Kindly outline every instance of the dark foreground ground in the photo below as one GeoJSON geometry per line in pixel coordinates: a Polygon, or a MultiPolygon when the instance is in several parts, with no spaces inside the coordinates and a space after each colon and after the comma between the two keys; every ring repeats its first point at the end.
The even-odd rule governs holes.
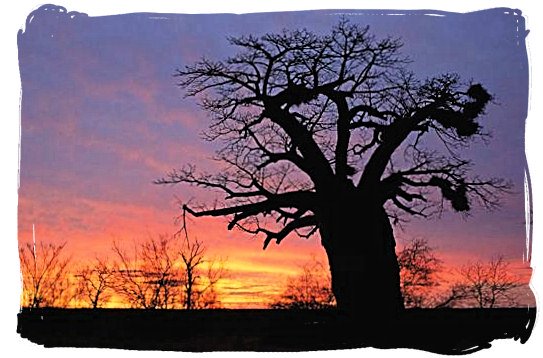
{"type": "Polygon", "coordinates": [[[18,333],[33,342],[49,347],[99,347],[148,350],[205,351],[299,351],[366,347],[393,348],[406,347],[447,354],[463,354],[490,347],[490,342],[495,339],[514,339],[524,343],[530,335],[535,321],[535,308],[527,309],[464,309],[414,310],[408,311],[399,319],[389,324],[381,323],[371,326],[362,320],[351,322],[334,311],[243,310],[202,310],[198,311],[160,310],[153,311],[110,309],[89,310],[83,309],[52,309],[24,310],[18,314],[18,333]]]}

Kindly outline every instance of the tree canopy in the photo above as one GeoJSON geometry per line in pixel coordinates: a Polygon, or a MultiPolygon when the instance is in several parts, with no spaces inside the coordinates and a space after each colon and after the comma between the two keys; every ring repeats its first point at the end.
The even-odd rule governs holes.
{"type": "Polygon", "coordinates": [[[251,233],[265,235],[264,248],[273,240],[279,243],[292,232],[308,237],[317,231],[319,210],[339,184],[380,205],[386,205],[388,215],[398,219],[401,213],[423,217],[442,209],[446,200],[454,211],[467,212],[475,201],[490,209],[498,204],[498,191],[507,189],[507,183],[498,179],[484,179],[469,175],[471,161],[460,156],[459,149],[486,135],[479,121],[492,97],[480,83],[463,83],[457,74],[445,74],[422,81],[406,68],[410,60],[401,54],[402,41],[393,38],[377,39],[365,28],[342,19],[327,35],[319,35],[307,30],[289,30],[259,37],[251,35],[228,39],[239,50],[237,54],[221,61],[205,59],[175,72],[188,97],[197,97],[211,117],[211,124],[205,138],[222,143],[216,159],[227,165],[218,175],[200,172],[192,165],[171,172],[157,183],[184,183],[221,190],[225,195],[225,203],[183,208],[195,216],[230,216],[229,229],[236,227],[251,233]],[[424,145],[424,140],[433,134],[441,144],[434,149],[424,145]],[[273,225],[265,224],[264,217],[271,214],[276,219],[273,225]]]}

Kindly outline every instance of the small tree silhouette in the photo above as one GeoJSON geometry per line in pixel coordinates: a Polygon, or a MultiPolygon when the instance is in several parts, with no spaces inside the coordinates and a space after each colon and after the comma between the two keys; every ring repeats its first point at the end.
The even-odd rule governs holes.
{"type": "Polygon", "coordinates": [[[285,290],[278,299],[270,304],[270,308],[279,309],[323,309],[332,308],[336,306],[335,298],[331,289],[331,279],[329,271],[323,263],[313,258],[312,260],[301,267],[301,273],[297,276],[293,278],[289,278],[285,290]]]}
{"type": "Polygon", "coordinates": [[[206,249],[202,242],[196,239],[192,241],[187,235],[184,240],[174,237],[168,237],[164,235],[157,238],[152,238],[142,243],[133,242],[133,249],[129,252],[121,247],[117,242],[113,243],[113,250],[117,259],[114,265],[114,290],[135,308],[144,308],[149,309],[181,307],[187,309],[211,308],[219,305],[218,293],[216,289],[217,283],[225,276],[226,272],[223,260],[210,259],[205,256],[206,249]]]}
{"type": "Polygon", "coordinates": [[[196,239],[192,240],[186,235],[181,245],[182,245],[180,252],[181,260],[183,297],[184,296],[183,304],[185,309],[204,308],[211,308],[215,307],[219,304],[218,295],[216,288],[217,283],[225,276],[226,273],[223,260],[211,260],[205,257],[206,248],[200,240],[196,239]]]}
{"type": "Polygon", "coordinates": [[[75,277],[79,280],[79,285],[78,289],[79,295],[83,300],[87,301],[90,306],[95,309],[100,307],[104,304],[108,302],[111,297],[111,292],[114,287],[115,272],[112,267],[109,266],[107,260],[96,258],[92,265],[88,265],[78,271],[75,277]]]}
{"type": "Polygon", "coordinates": [[[400,268],[401,288],[404,301],[405,307],[409,308],[420,307],[428,307],[432,305],[431,290],[440,284],[438,274],[442,268],[442,261],[436,256],[434,248],[430,247],[426,239],[416,238],[407,243],[398,253],[398,263],[400,268]]]}
{"type": "Polygon", "coordinates": [[[149,309],[172,308],[179,299],[181,282],[180,272],[175,266],[175,256],[177,250],[173,247],[172,240],[163,235],[157,238],[151,238],[140,244],[133,242],[133,250],[129,253],[117,243],[113,242],[113,250],[117,259],[114,265],[115,275],[115,291],[129,302],[132,307],[149,309]]]}
{"type": "Polygon", "coordinates": [[[520,280],[510,273],[510,266],[501,254],[487,262],[476,261],[463,266],[460,271],[461,279],[456,288],[461,294],[461,301],[474,301],[481,308],[492,308],[498,306],[510,306],[516,304],[516,299],[514,295],[514,289],[520,286],[520,280]]]}
{"type": "Polygon", "coordinates": [[[70,258],[66,258],[63,253],[66,243],[59,244],[39,242],[37,245],[28,243],[19,248],[19,253],[23,286],[22,306],[33,308],[50,307],[67,307],[74,297],[74,293],[71,289],[69,278],[68,266],[70,262],[70,258]]]}

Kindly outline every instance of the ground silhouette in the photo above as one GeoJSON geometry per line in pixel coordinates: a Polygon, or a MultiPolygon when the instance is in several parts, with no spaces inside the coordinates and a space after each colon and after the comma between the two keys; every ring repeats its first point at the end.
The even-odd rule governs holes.
{"type": "Polygon", "coordinates": [[[464,354],[490,347],[490,342],[495,339],[512,338],[523,343],[529,338],[535,321],[536,309],[518,308],[500,309],[471,309],[407,310],[392,322],[384,322],[380,325],[369,325],[362,320],[355,321],[335,310],[140,310],[104,309],[24,309],[19,313],[17,330],[22,337],[47,347],[93,347],[147,350],[210,351],[302,351],[367,347],[388,348],[414,348],[442,354],[464,354]]]}

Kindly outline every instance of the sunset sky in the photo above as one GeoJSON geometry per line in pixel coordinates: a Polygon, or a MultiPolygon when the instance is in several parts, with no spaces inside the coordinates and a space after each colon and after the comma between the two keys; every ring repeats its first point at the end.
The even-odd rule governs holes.
{"type": "MultiPolygon", "coordinates": [[[[184,99],[173,75],[176,69],[203,57],[221,59],[234,53],[225,37],[279,31],[284,28],[305,27],[316,32],[327,32],[340,16],[332,11],[254,14],[250,15],[177,15],[143,14],[95,17],[52,10],[35,12],[19,38],[19,56],[22,86],[20,187],[19,194],[19,241],[30,241],[34,224],[38,241],[67,242],[67,250],[80,262],[98,255],[109,255],[112,241],[127,242],[177,232],[178,200],[214,198],[213,194],[184,186],[158,186],[151,183],[172,169],[190,162],[211,170],[217,165],[211,160],[215,146],[202,140],[199,134],[206,129],[208,121],[193,99],[184,99]]],[[[524,190],[524,126],[528,97],[528,68],[523,33],[518,32],[520,17],[499,10],[465,15],[425,16],[421,13],[408,16],[384,16],[365,11],[346,15],[352,22],[367,25],[377,37],[401,37],[405,45],[402,52],[413,60],[410,67],[421,79],[445,72],[457,72],[464,79],[483,83],[497,99],[481,123],[494,135],[488,143],[477,143],[470,148],[468,156],[475,162],[474,171],[482,176],[502,177],[513,182],[513,192],[503,198],[503,206],[499,211],[490,213],[476,207],[469,218],[446,212],[441,219],[423,220],[415,219],[395,231],[399,244],[412,237],[425,237],[448,265],[453,266],[501,254],[511,261],[517,274],[528,280],[524,190]]],[[[263,305],[280,290],[288,275],[294,274],[312,255],[324,259],[324,252],[317,237],[307,241],[292,237],[263,251],[262,242],[237,231],[227,231],[224,219],[202,219],[190,220],[189,233],[205,242],[210,254],[227,258],[230,275],[223,285],[223,302],[230,307],[263,305]]]]}

